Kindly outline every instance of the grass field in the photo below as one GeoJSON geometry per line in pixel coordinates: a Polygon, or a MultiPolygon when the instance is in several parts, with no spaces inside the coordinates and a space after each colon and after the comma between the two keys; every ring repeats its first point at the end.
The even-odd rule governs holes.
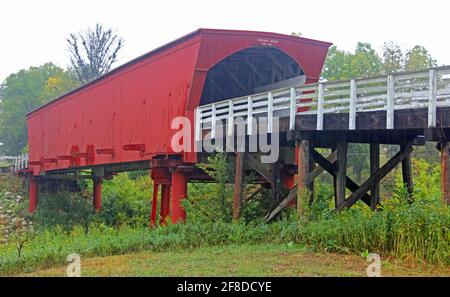
{"type": "MultiPolygon", "coordinates": [[[[276,245],[245,245],[195,249],[183,251],[153,252],[144,252],[114,256],[81,259],[81,270],[82,276],[366,276],[366,269],[368,264],[362,256],[317,253],[311,252],[300,246],[276,245]]],[[[381,272],[382,276],[450,276],[450,267],[422,265],[416,263],[400,262],[388,259],[382,261],[381,272]]],[[[38,271],[24,276],[65,276],[66,267],[62,266],[38,271]]]]}

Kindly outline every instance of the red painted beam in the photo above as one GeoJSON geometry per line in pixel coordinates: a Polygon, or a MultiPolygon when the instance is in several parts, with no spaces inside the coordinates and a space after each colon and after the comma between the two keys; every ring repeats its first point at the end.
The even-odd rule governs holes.
{"type": "Polygon", "coordinates": [[[58,163],[58,159],[56,158],[45,158],[44,160],[43,158],[43,163],[58,163]]]}
{"type": "Polygon", "coordinates": [[[96,154],[101,155],[110,155],[114,156],[115,154],[115,150],[112,148],[108,148],[104,149],[98,149],[96,150],[96,154]]]}
{"type": "Polygon", "coordinates": [[[60,155],[62,156],[58,156],[58,160],[63,160],[61,161],[65,160],[69,160],[68,161],[72,160],[72,156],[70,155],[60,155]]]}
{"type": "Polygon", "coordinates": [[[144,152],[145,150],[145,144],[126,144],[128,145],[123,145],[123,150],[128,151],[137,151],[144,152]]]}

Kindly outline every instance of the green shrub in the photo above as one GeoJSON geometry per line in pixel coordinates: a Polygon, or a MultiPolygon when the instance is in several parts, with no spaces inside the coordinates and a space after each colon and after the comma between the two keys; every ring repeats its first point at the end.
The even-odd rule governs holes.
{"type": "Polygon", "coordinates": [[[115,176],[114,179],[104,182],[103,189],[103,197],[102,210],[99,216],[102,222],[112,226],[132,225],[135,226],[144,226],[148,225],[151,203],[151,199],[150,201],[152,184],[147,174],[143,175],[134,175],[132,180],[126,172],[115,176]]]}

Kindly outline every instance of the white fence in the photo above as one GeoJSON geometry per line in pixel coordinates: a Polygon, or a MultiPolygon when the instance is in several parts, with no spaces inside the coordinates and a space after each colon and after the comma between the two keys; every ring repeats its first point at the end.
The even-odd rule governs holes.
{"type": "Polygon", "coordinates": [[[29,154],[27,153],[25,154],[19,155],[14,157],[13,160],[13,172],[15,172],[26,169],[28,168],[29,156],[29,154]]]}
{"type": "Polygon", "coordinates": [[[268,118],[268,133],[272,132],[271,122],[274,116],[290,118],[289,130],[295,130],[295,115],[306,115],[313,114],[317,115],[317,130],[323,130],[323,120],[325,114],[340,113],[348,113],[349,121],[349,130],[356,129],[356,115],[361,112],[386,111],[386,129],[394,129],[394,114],[395,110],[428,108],[428,127],[436,127],[436,111],[438,107],[450,106],[450,66],[446,66],[417,72],[407,72],[384,76],[362,79],[356,79],[345,81],[333,81],[276,90],[244,97],[230,99],[201,106],[196,109],[195,116],[195,140],[200,142],[203,129],[211,130],[211,138],[215,138],[215,131],[218,122],[226,120],[227,125],[227,135],[232,135],[234,131],[234,120],[238,117],[246,118],[248,135],[253,135],[252,121],[254,117],[263,116],[268,118]]]}

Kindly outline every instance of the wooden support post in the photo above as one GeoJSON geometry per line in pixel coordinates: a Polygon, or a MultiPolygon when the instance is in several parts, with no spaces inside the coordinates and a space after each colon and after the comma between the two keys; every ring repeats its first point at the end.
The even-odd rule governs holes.
{"type": "MultiPolygon", "coordinates": [[[[371,143],[370,146],[370,174],[372,175],[376,173],[379,169],[380,165],[380,145],[377,143],[371,143]]],[[[380,190],[379,183],[374,183],[374,184],[370,191],[371,195],[370,203],[371,209],[375,211],[379,203],[380,197],[380,190]]]]}
{"type": "Polygon", "coordinates": [[[280,163],[276,162],[272,164],[272,195],[274,206],[278,204],[280,200],[281,192],[282,188],[281,177],[280,163]]]}
{"type": "Polygon", "coordinates": [[[335,188],[336,186],[336,192],[335,203],[336,209],[345,201],[346,187],[346,178],[347,158],[348,142],[339,142],[337,146],[337,172],[335,181],[336,183],[335,188]]]}
{"type": "Polygon", "coordinates": [[[298,165],[297,186],[298,184],[297,191],[297,212],[299,217],[304,216],[304,207],[302,204],[305,197],[306,199],[309,195],[308,183],[310,179],[309,175],[310,173],[310,144],[309,140],[302,140],[298,145],[298,165]]]}
{"type": "MultiPolygon", "coordinates": [[[[407,190],[408,194],[408,202],[411,203],[413,202],[413,183],[412,176],[411,161],[410,154],[408,154],[402,161],[402,171],[403,183],[407,190]]],[[[401,145],[401,149],[403,152],[406,148],[406,145],[401,145]]]]}
{"type": "Polygon", "coordinates": [[[34,179],[31,177],[30,176],[29,183],[29,213],[34,213],[35,209],[36,210],[38,202],[39,190],[38,182],[34,179]]]}
{"type": "Polygon", "coordinates": [[[444,141],[440,143],[441,161],[441,169],[442,195],[443,201],[447,206],[450,205],[450,156],[449,158],[450,152],[450,147],[449,142],[445,141],[444,141]]]}
{"type": "Polygon", "coordinates": [[[314,183],[315,177],[313,174],[315,167],[315,162],[311,157],[311,152],[314,148],[312,142],[310,142],[308,154],[309,163],[308,172],[308,179],[307,183],[308,191],[308,202],[311,207],[314,201],[314,183]]]}
{"type": "Polygon", "coordinates": [[[94,177],[93,180],[93,207],[96,213],[99,213],[101,209],[102,197],[102,179],[98,177],[94,177]]]}
{"type": "Polygon", "coordinates": [[[236,161],[234,190],[233,207],[233,219],[234,221],[238,221],[240,219],[241,215],[241,208],[243,192],[244,170],[244,153],[240,152],[236,153],[236,161]]]}

